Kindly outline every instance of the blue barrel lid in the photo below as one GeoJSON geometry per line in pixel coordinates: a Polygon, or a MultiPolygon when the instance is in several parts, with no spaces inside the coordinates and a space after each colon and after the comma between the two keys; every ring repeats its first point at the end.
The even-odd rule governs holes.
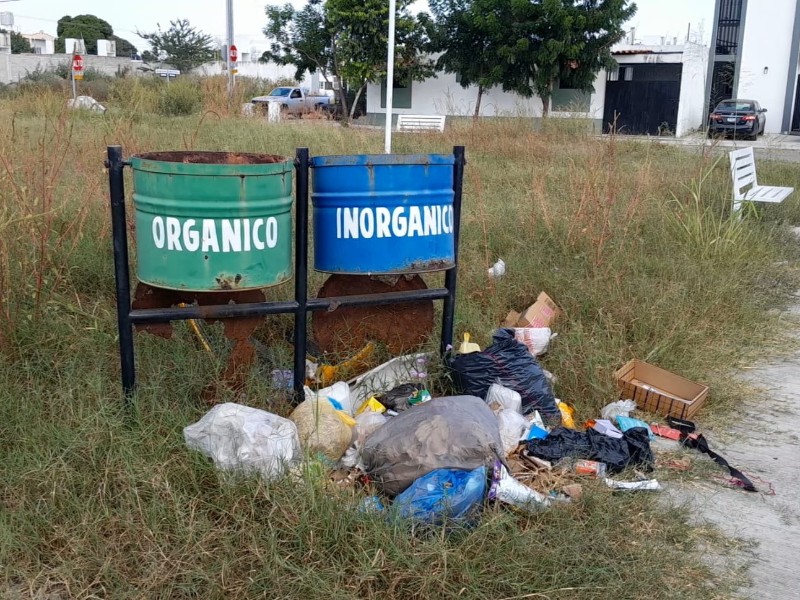
{"type": "Polygon", "coordinates": [[[316,156],[311,158],[310,163],[312,168],[329,167],[352,166],[403,165],[454,165],[455,157],[451,154],[363,154],[361,155],[342,155],[316,156]]]}

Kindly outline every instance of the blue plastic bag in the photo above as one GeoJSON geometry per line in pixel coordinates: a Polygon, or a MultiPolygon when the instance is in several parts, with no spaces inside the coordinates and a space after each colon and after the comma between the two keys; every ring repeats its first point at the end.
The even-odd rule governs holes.
{"type": "Polygon", "coordinates": [[[633,428],[642,428],[646,430],[650,440],[654,440],[655,436],[650,429],[649,425],[645,422],[641,420],[630,417],[618,416],[616,420],[620,430],[624,432],[633,428]]]}
{"type": "Polygon", "coordinates": [[[468,516],[472,509],[483,501],[487,485],[487,473],[485,465],[472,471],[455,469],[437,469],[419,478],[409,487],[395,498],[393,508],[401,517],[432,524],[440,524],[446,520],[460,520],[468,516]]]}

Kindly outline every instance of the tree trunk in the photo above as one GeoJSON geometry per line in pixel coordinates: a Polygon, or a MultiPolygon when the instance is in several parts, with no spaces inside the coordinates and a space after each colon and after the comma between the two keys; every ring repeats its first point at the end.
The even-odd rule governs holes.
{"type": "Polygon", "coordinates": [[[548,118],[550,111],[550,105],[553,86],[553,82],[549,81],[545,92],[541,96],[543,107],[542,114],[542,118],[548,118]]]}
{"type": "Polygon", "coordinates": [[[473,120],[475,121],[479,118],[482,96],[484,92],[483,84],[478,84],[478,93],[477,97],[476,104],[473,116],[473,120]]]}
{"type": "Polygon", "coordinates": [[[354,97],[353,104],[350,110],[350,114],[349,114],[351,121],[354,117],[354,114],[358,104],[359,99],[368,84],[365,81],[358,90],[354,97]]]}
{"type": "Polygon", "coordinates": [[[338,95],[342,110],[342,124],[346,126],[349,124],[349,112],[347,103],[346,92],[343,78],[340,75],[340,71],[337,58],[336,47],[336,39],[334,35],[331,45],[331,50],[334,72],[334,76],[338,79],[339,83],[338,95]]]}

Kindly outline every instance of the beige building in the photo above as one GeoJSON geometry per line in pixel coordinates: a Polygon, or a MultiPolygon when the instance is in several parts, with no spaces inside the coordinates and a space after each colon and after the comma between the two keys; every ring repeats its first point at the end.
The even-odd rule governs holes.
{"type": "Polygon", "coordinates": [[[30,44],[35,54],[41,54],[50,55],[55,53],[55,37],[42,31],[37,33],[27,34],[21,34],[30,44]]]}

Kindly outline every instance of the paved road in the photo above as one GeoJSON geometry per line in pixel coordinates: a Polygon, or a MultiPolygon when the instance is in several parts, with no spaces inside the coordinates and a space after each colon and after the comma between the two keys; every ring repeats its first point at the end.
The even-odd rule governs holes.
{"type": "MultiPolygon", "coordinates": [[[[740,597],[752,599],[789,600],[800,598],[800,353],[794,356],[756,369],[747,373],[747,379],[765,390],[741,407],[741,420],[724,436],[708,436],[711,448],[723,456],[733,465],[772,484],[775,494],[751,493],[725,487],[718,482],[696,483],[669,490],[670,496],[679,501],[688,501],[698,514],[698,518],[715,524],[729,536],[755,541],[757,545],[752,551],[752,564],[749,574],[753,586],[740,590],[740,597]]],[[[737,561],[731,556],[721,556],[711,562],[719,569],[730,570],[737,561]]],[[[800,292],[798,303],[786,318],[791,327],[798,327],[797,319],[800,315],[800,292]]],[[[765,489],[765,484],[754,481],[757,487],[765,489]]]]}
{"type": "Polygon", "coordinates": [[[800,136],[776,134],[762,136],[758,141],[722,140],[709,140],[703,136],[697,134],[681,138],[665,138],[642,136],[620,136],[621,139],[629,139],[682,147],[689,149],[700,148],[705,146],[712,147],[721,154],[736,149],[750,146],[754,147],[757,159],[764,160],[776,160],[786,162],[800,162],[800,136]]]}

